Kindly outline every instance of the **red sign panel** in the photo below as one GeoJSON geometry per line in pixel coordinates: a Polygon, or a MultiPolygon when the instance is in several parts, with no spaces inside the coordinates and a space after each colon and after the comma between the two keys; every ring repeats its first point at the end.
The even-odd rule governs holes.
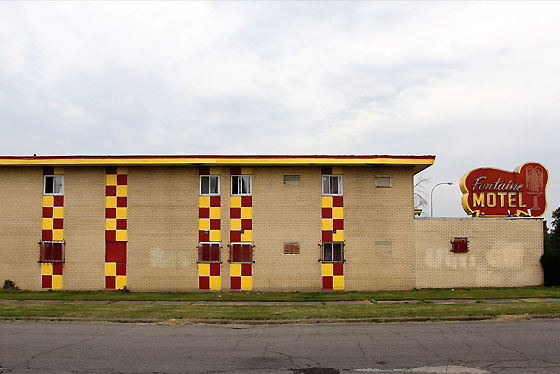
{"type": "Polygon", "coordinates": [[[527,216],[538,217],[543,215],[546,210],[546,190],[548,179],[547,169],[539,163],[526,163],[512,172],[491,168],[481,168],[473,170],[462,177],[460,184],[461,191],[463,192],[462,205],[467,214],[475,216],[496,217],[519,216],[527,216]]]}

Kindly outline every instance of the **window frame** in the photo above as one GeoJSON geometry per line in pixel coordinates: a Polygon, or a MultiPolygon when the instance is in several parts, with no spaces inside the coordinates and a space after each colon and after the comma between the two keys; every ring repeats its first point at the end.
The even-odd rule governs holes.
{"type": "Polygon", "coordinates": [[[229,262],[232,263],[254,263],[253,257],[253,246],[252,242],[232,242],[231,244],[230,242],[229,255],[229,262]],[[234,252],[233,254],[234,249],[234,245],[239,245],[243,246],[245,245],[249,246],[250,250],[250,253],[251,257],[249,261],[234,261],[234,252]]]}
{"type": "Polygon", "coordinates": [[[345,243],[342,241],[334,241],[330,242],[323,242],[321,246],[321,248],[322,254],[321,252],[322,257],[321,259],[323,263],[344,263],[345,261],[344,255],[345,243]],[[340,245],[341,249],[340,259],[339,260],[335,260],[334,251],[334,245],[336,244],[340,245]],[[326,260],[325,257],[325,250],[326,245],[331,245],[331,260],[326,260]]]}
{"type": "Polygon", "coordinates": [[[325,196],[342,196],[343,194],[343,175],[339,175],[323,174],[321,179],[321,183],[322,195],[325,196]],[[339,192],[337,193],[333,193],[329,190],[331,185],[329,179],[328,187],[329,191],[325,192],[324,187],[325,187],[324,180],[326,178],[334,178],[335,176],[338,180],[338,188],[339,192]]]}
{"type": "Polygon", "coordinates": [[[65,263],[65,241],[63,240],[61,241],[43,241],[39,242],[40,250],[39,258],[38,262],[41,263],[65,263]],[[60,244],[61,246],[61,258],[59,259],[53,259],[52,256],[52,249],[51,252],[51,258],[46,258],[46,251],[45,244],[60,244]]]}
{"type": "MultiPolygon", "coordinates": [[[[198,257],[197,263],[221,263],[221,243],[219,242],[199,242],[197,249],[197,253],[198,257]],[[216,260],[205,260],[201,259],[201,246],[203,245],[210,245],[210,250],[214,244],[218,246],[218,259],[216,260]]],[[[212,252],[209,252],[210,257],[212,257],[212,252]]]]}
{"type": "Polygon", "coordinates": [[[60,175],[51,174],[47,175],[43,175],[43,196],[63,196],[64,194],[64,175],[60,175]],[[51,193],[47,193],[46,190],[47,182],[46,182],[48,177],[49,178],[52,177],[53,179],[53,183],[52,188],[53,192],[51,193]],[[54,188],[56,184],[55,181],[58,177],[61,181],[61,188],[60,192],[54,192],[54,188]]]}
{"type": "Polygon", "coordinates": [[[221,188],[220,181],[220,175],[215,175],[205,174],[199,176],[199,195],[202,196],[220,196],[220,186],[221,188]],[[217,177],[217,192],[213,194],[210,190],[211,184],[210,180],[215,177],[216,179],[217,177]],[[202,178],[208,178],[208,193],[203,193],[202,188],[202,178]]]}
{"type": "MultiPolygon", "coordinates": [[[[231,175],[231,196],[252,196],[252,175],[248,175],[234,174],[236,175],[231,175]],[[234,182],[234,178],[240,178],[237,180],[242,181],[244,177],[245,178],[248,178],[249,182],[248,187],[249,185],[248,192],[246,193],[234,193],[233,190],[234,182]]],[[[238,181],[238,191],[242,190],[242,182],[240,185],[238,181]]]]}

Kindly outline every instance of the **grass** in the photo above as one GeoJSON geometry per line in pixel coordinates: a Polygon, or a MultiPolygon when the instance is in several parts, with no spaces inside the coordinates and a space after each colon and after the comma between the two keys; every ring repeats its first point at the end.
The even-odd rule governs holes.
{"type": "Polygon", "coordinates": [[[560,298],[560,287],[530,287],[526,288],[491,288],[453,289],[429,289],[401,291],[353,292],[298,292],[276,293],[242,292],[202,293],[144,292],[132,292],[126,293],[115,291],[49,291],[45,292],[21,291],[0,291],[0,299],[21,300],[52,300],[117,301],[125,300],[134,301],[236,301],[240,302],[261,301],[287,302],[326,301],[389,300],[430,300],[453,299],[492,299],[545,298],[560,298]]]}
{"type": "Polygon", "coordinates": [[[0,317],[77,317],[99,319],[200,319],[247,320],[315,319],[332,318],[342,319],[357,318],[425,317],[483,316],[538,314],[560,314],[560,302],[526,303],[522,302],[510,303],[483,303],[443,305],[430,303],[408,304],[361,304],[357,305],[265,306],[261,305],[249,306],[240,306],[176,305],[130,304],[49,304],[33,303],[5,302],[0,304],[0,317]]]}

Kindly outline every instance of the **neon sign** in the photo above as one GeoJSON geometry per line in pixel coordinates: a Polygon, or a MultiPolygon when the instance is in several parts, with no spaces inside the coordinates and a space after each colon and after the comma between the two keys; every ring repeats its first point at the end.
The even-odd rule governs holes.
{"type": "Polygon", "coordinates": [[[491,168],[481,168],[473,170],[462,177],[460,187],[463,194],[462,203],[465,213],[478,217],[490,217],[527,216],[538,217],[543,215],[546,210],[546,190],[548,179],[547,169],[539,163],[526,163],[512,172],[491,168]]]}

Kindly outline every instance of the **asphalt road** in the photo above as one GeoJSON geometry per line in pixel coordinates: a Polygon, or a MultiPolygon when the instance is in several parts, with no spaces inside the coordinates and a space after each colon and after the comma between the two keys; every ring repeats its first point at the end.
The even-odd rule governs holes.
{"type": "Polygon", "coordinates": [[[106,324],[11,322],[0,322],[0,373],[286,373],[290,374],[391,373],[481,374],[492,373],[560,373],[560,320],[538,320],[538,321],[428,323],[408,324],[364,324],[240,326],[106,324]]]}

